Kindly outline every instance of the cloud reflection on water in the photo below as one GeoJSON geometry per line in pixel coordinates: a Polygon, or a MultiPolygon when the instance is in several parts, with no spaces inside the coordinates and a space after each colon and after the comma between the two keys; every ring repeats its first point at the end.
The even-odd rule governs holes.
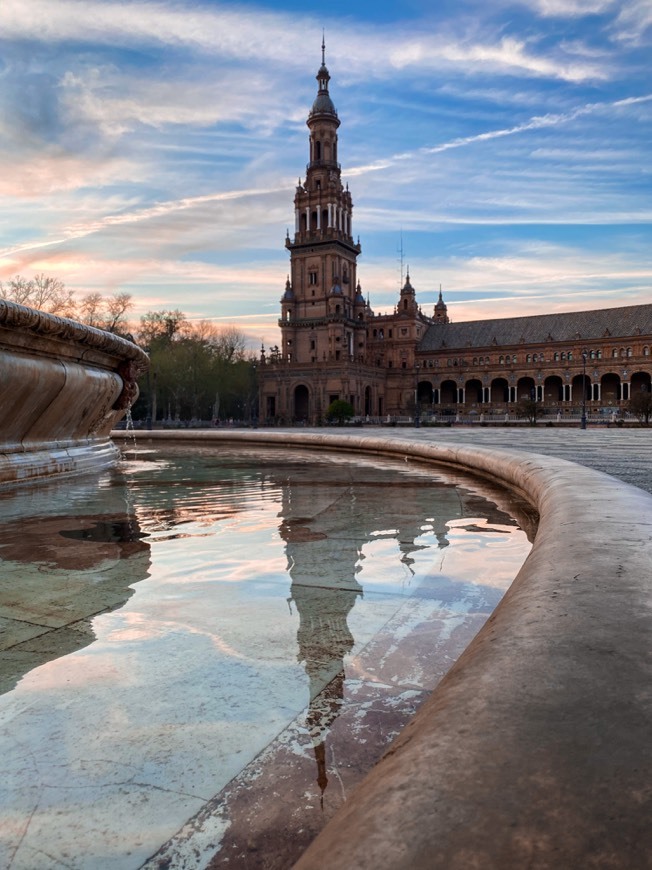
{"type": "MultiPolygon", "coordinates": [[[[248,792],[247,801],[268,800],[280,777],[287,777],[297,823],[312,831],[317,822],[303,805],[327,795],[322,822],[339,802],[327,780],[357,775],[383,746],[486,619],[521,564],[529,546],[514,520],[471,483],[462,489],[438,481],[432,471],[357,460],[327,461],[306,455],[291,461],[281,454],[267,454],[261,478],[255,478],[242,457],[222,450],[219,456],[197,449],[190,460],[173,450],[163,460],[139,461],[138,469],[74,503],[97,517],[107,498],[118,501],[139,530],[140,561],[122,559],[125,599],[119,609],[93,616],[91,645],[29,671],[14,691],[0,698],[0,750],[15,761],[1,796],[2,814],[32,816],[29,825],[9,835],[9,849],[18,849],[17,867],[28,867],[45,843],[56,860],[84,853],[77,866],[92,866],[99,849],[118,850],[118,866],[137,867],[190,818],[204,813],[194,830],[219,817],[233,820],[227,837],[237,838],[240,792],[231,791],[259,765],[259,792],[248,792]],[[350,774],[332,763],[335,740],[338,757],[357,752],[350,774]],[[279,771],[279,760],[291,745],[292,765],[279,771]],[[26,789],[35,797],[30,810],[18,795],[26,789]],[[50,791],[44,800],[43,771],[50,791]]],[[[78,610],[103,582],[102,566],[75,579],[78,610]]],[[[72,510],[64,496],[49,499],[53,516],[72,510]]],[[[48,581],[40,566],[35,566],[25,590],[48,581]]],[[[67,541],[79,548],[96,546],[92,540],[67,541]]],[[[35,503],[25,499],[25,514],[35,503]]]]}

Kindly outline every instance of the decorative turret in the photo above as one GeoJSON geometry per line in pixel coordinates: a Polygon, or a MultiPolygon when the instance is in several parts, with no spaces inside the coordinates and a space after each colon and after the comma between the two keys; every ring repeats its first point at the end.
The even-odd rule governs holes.
{"type": "Polygon", "coordinates": [[[416,296],[415,291],[410,282],[409,269],[408,269],[405,282],[400,292],[400,297],[398,307],[398,313],[408,313],[413,314],[417,311],[416,296]]]}
{"type": "Polygon", "coordinates": [[[439,297],[434,309],[434,318],[435,322],[444,323],[449,323],[450,321],[447,312],[447,307],[443,299],[441,286],[440,284],[439,297]]]}
{"type": "Polygon", "coordinates": [[[294,292],[288,275],[286,282],[284,294],[281,301],[284,302],[289,302],[294,301],[294,292]]]}

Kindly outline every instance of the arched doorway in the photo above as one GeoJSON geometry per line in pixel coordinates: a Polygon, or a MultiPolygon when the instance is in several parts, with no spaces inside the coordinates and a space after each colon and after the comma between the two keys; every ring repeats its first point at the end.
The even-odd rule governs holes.
{"type": "Polygon", "coordinates": [[[446,380],[441,385],[440,402],[442,405],[449,404],[456,404],[458,394],[456,381],[446,380]]]}
{"type": "Polygon", "coordinates": [[[492,403],[509,403],[509,386],[507,380],[504,378],[494,378],[491,383],[491,399],[492,403]]]}
{"type": "Polygon", "coordinates": [[[465,404],[468,405],[481,404],[483,393],[482,384],[479,379],[472,379],[467,381],[465,387],[465,404]]]}
{"type": "Polygon", "coordinates": [[[572,393],[574,402],[590,401],[592,397],[592,388],[590,379],[588,375],[585,376],[577,374],[572,381],[572,393]],[[583,378],[584,380],[584,387],[583,384],[583,378]]]}
{"type": "Polygon", "coordinates": [[[419,407],[423,409],[432,405],[433,399],[433,389],[432,384],[428,381],[419,381],[417,387],[417,399],[419,407]]]}
{"type": "Polygon", "coordinates": [[[366,416],[370,416],[372,413],[372,395],[371,386],[366,386],[364,393],[364,412],[366,416]]]}
{"type": "Polygon", "coordinates": [[[618,404],[620,397],[620,376],[614,373],[608,373],[602,376],[601,383],[601,395],[602,403],[608,405],[614,405],[618,404]]]}
{"type": "Polygon", "coordinates": [[[556,405],[563,400],[563,382],[560,376],[548,376],[544,382],[544,403],[547,405],[556,405]]]}
{"type": "Polygon", "coordinates": [[[294,389],[294,418],[298,421],[309,421],[310,401],[310,397],[308,388],[305,385],[301,384],[294,389]]]}
{"type": "Polygon", "coordinates": [[[632,374],[631,379],[631,396],[643,390],[650,392],[652,379],[649,373],[641,371],[632,374]]]}
{"type": "Polygon", "coordinates": [[[536,399],[536,388],[534,379],[530,377],[521,377],[517,383],[517,401],[536,399]]]}

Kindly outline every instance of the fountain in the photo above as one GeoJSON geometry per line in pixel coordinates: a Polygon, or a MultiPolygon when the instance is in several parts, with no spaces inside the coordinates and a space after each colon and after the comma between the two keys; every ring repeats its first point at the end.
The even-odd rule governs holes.
{"type": "Polygon", "coordinates": [[[119,452],[109,437],[109,433],[138,396],[136,379],[148,366],[148,357],[141,349],[126,339],[80,323],[0,299],[0,406],[3,412],[0,427],[0,486],[105,468],[117,463],[119,452]]]}

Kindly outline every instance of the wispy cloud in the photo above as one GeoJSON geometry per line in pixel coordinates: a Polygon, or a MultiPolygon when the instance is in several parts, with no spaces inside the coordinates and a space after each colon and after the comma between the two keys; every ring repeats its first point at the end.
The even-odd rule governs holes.
{"type": "Polygon", "coordinates": [[[322,30],[325,25],[333,97],[340,112],[340,157],[355,200],[354,233],[360,232],[364,253],[359,274],[375,305],[393,304],[398,281],[396,262],[386,255],[388,235],[403,225],[415,275],[438,273],[455,290],[450,301],[485,305],[483,292],[528,306],[571,305],[574,291],[603,302],[619,291],[629,299],[648,278],[648,260],[641,248],[622,256],[627,240],[639,233],[648,244],[652,221],[648,172],[652,123],[652,80],[643,60],[651,13],[648,0],[498,0],[491,4],[468,0],[436,10],[351,8],[344,25],[337,11],[297,12],[266,0],[254,6],[237,2],[60,0],[4,0],[0,6],[0,158],[4,166],[0,182],[0,280],[18,272],[43,271],[58,275],[78,290],[132,291],[138,308],[183,307],[191,317],[245,318],[248,332],[273,341],[278,302],[288,265],[282,237],[293,222],[292,191],[308,157],[305,121],[314,93],[322,30]],[[583,236],[576,249],[506,251],[507,241],[566,240],[571,233],[583,236]],[[554,257],[559,269],[546,273],[554,257]]]}
{"type": "MultiPolygon", "coordinates": [[[[306,37],[317,45],[323,16],[317,18],[263,10],[246,11],[231,7],[211,8],[197,4],[186,9],[161,3],[133,2],[127,5],[109,2],[77,2],[73,0],[31,0],[29,6],[20,0],[5,0],[0,14],[4,37],[54,43],[68,41],[107,46],[130,45],[141,42],[214,53],[222,60],[282,63],[295,68],[304,61],[306,37]]],[[[404,34],[394,28],[361,27],[350,21],[345,32],[329,50],[332,57],[345,63],[349,75],[371,74],[381,79],[408,67],[432,69],[451,64],[465,70],[499,69],[506,73],[548,77],[570,81],[600,80],[607,76],[606,66],[576,61],[560,52],[535,54],[524,40],[505,35],[496,41],[487,37],[473,38],[450,29],[415,39],[413,28],[404,34]]]]}
{"type": "MultiPolygon", "coordinates": [[[[450,150],[465,147],[492,140],[569,123],[585,115],[621,109],[652,101],[652,94],[637,96],[629,97],[609,102],[584,104],[569,112],[532,117],[525,122],[510,127],[491,130],[455,139],[434,146],[419,148],[419,154],[438,154],[450,150]]],[[[412,159],[416,152],[403,152],[379,160],[371,164],[347,169],[348,175],[355,176],[385,169],[394,163],[412,159]]]]}

